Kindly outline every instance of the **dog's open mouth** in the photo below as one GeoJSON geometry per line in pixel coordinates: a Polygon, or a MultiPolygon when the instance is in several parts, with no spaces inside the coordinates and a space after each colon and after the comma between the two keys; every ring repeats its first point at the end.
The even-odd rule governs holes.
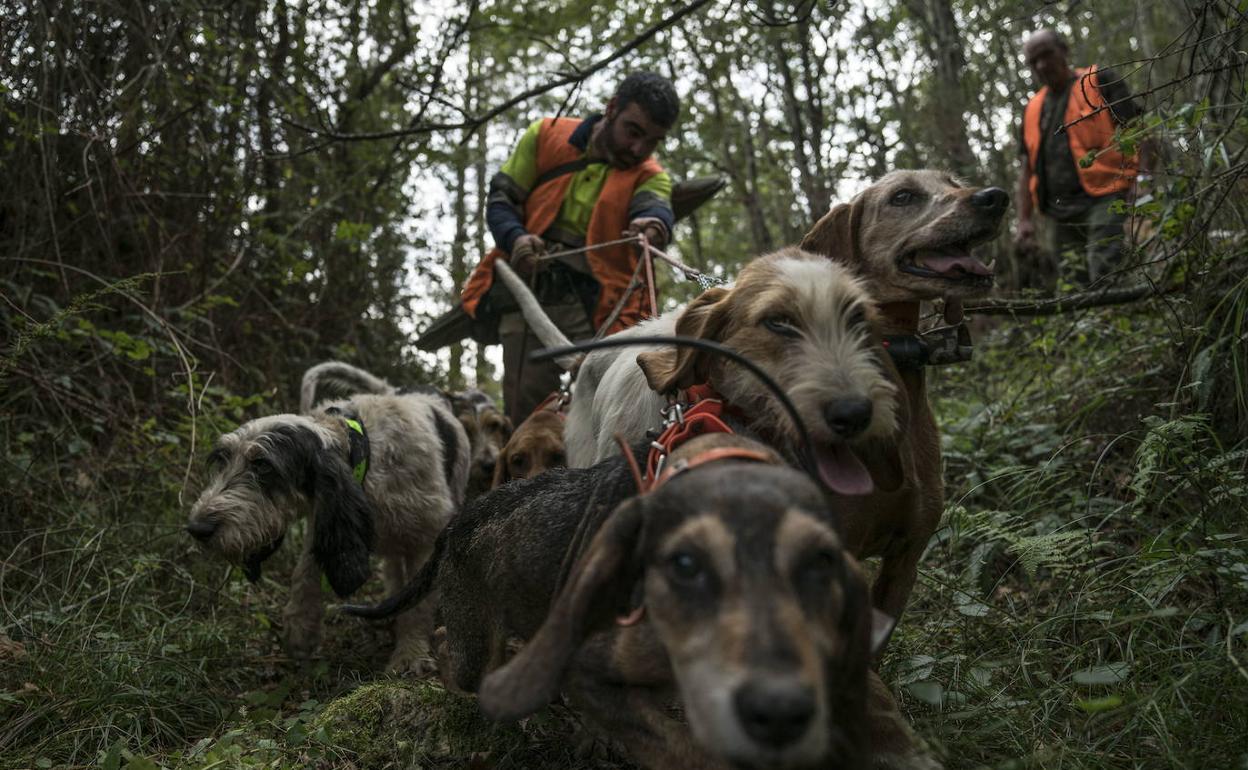
{"type": "Polygon", "coordinates": [[[899,269],[904,272],[927,278],[938,278],[959,283],[980,284],[991,284],[995,278],[993,269],[971,254],[971,250],[977,243],[970,241],[951,243],[937,247],[921,248],[904,254],[899,263],[899,269]]]}
{"type": "Polygon", "coordinates": [[[816,445],[815,452],[818,471],[821,478],[827,487],[838,494],[847,495],[869,495],[874,489],[874,483],[865,465],[849,447],[841,442],[832,444],[816,445]]]}

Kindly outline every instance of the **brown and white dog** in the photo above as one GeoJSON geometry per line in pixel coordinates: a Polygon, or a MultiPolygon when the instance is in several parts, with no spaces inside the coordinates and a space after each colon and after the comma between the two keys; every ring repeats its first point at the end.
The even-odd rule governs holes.
{"type": "Polygon", "coordinates": [[[543,407],[534,412],[518,426],[499,453],[491,487],[496,487],[513,480],[530,478],[551,469],[565,466],[564,417],[552,408],[543,407]]]}
{"type": "MultiPolygon", "coordinates": [[[[884,353],[875,326],[876,308],[864,285],[850,270],[812,253],[790,247],[756,259],[745,267],[732,288],[710,288],[681,311],[651,319],[615,337],[675,334],[719,341],[765,369],[791,399],[810,433],[823,479],[831,489],[852,495],[870,491],[872,481],[859,457],[891,441],[898,423],[896,374],[884,353]]],[[[570,467],[584,467],[613,454],[615,432],[635,443],[658,425],[666,394],[706,382],[749,419],[750,429],[793,458],[797,455],[799,436],[776,398],[744,369],[726,359],[691,349],[660,348],[607,360],[590,355],[579,373],[565,431],[570,467]],[[600,360],[610,363],[604,372],[595,365],[600,360]]]]}

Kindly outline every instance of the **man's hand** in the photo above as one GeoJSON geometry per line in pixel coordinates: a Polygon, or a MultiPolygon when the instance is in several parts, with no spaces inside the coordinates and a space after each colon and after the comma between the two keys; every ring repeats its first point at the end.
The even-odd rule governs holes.
{"type": "Polygon", "coordinates": [[[639,218],[631,221],[627,229],[622,233],[625,237],[629,237],[644,233],[649,243],[656,248],[661,249],[665,248],[667,241],[667,229],[663,222],[656,218],[639,218]]]}
{"type": "Polygon", "coordinates": [[[516,238],[514,242],[509,260],[513,268],[518,274],[526,276],[535,271],[539,272],[545,264],[537,260],[545,251],[545,243],[539,236],[527,233],[516,238]]]}

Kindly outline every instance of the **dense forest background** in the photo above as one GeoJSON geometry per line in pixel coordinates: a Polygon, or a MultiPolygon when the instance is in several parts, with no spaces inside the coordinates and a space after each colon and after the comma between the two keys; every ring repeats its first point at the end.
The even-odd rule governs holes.
{"type": "MultiPolygon", "coordinates": [[[[696,268],[731,276],[750,256],[797,241],[821,214],[890,169],[934,166],[1013,191],[1018,169],[1018,118],[1033,86],[1019,52],[1028,31],[1052,25],[1069,37],[1072,63],[1115,65],[1147,112],[1119,141],[1159,147],[1155,180],[1132,212],[1130,260],[1097,295],[1066,283],[1057,262],[1014,254],[1008,232],[993,246],[1002,285],[976,318],[976,361],[932,372],[935,407],[944,432],[949,508],[883,672],[921,734],[950,767],[1230,767],[1248,764],[1248,480],[1248,293],[1246,7],[1237,0],[960,0],[428,3],[362,0],[7,2],[0,6],[0,478],[0,766],[301,766],[305,764],[618,767],[610,757],[570,753],[565,712],[492,733],[446,694],[381,677],[382,631],[334,619],[323,658],[302,668],[282,657],[274,630],[284,574],[253,587],[196,553],[181,527],[210,440],[248,418],[295,409],[298,378],[311,363],[341,357],[393,380],[498,389],[492,356],[469,345],[436,356],[414,350],[415,335],[445,309],[489,239],[483,228],[484,185],[530,120],[599,110],[624,72],[648,67],[674,79],[685,108],[660,157],[678,178],[720,173],[729,185],[677,231],[673,250],[696,268]],[[367,715],[364,738],[339,718],[354,707],[367,715]]],[[[672,306],[697,288],[666,277],[663,295],[672,306]]]]}

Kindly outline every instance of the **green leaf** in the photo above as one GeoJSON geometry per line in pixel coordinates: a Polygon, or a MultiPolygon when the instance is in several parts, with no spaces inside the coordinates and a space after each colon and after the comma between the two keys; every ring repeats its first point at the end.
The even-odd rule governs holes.
{"type": "Polygon", "coordinates": [[[1123,698],[1115,694],[1111,694],[1103,697],[1088,699],[1077,699],[1075,702],[1078,707],[1086,713],[1091,714],[1099,713],[1114,710],[1123,704],[1123,698]]]}
{"type": "Polygon", "coordinates": [[[1124,681],[1128,678],[1130,671],[1130,665],[1124,662],[1118,662],[1089,668],[1077,672],[1072,676],[1075,683],[1083,685],[1103,685],[1116,684],[1124,681]]]}
{"type": "Polygon", "coordinates": [[[957,605],[956,609],[959,613],[969,617],[983,617],[990,613],[990,607],[984,604],[977,602],[969,602],[969,603],[957,605]]]}
{"type": "Polygon", "coordinates": [[[938,707],[942,705],[944,697],[944,690],[942,685],[936,681],[927,680],[906,685],[906,690],[915,698],[934,707],[938,707]]]}
{"type": "Polygon", "coordinates": [[[123,747],[123,741],[119,739],[108,750],[101,763],[102,770],[120,770],[121,755],[123,747]]]}

